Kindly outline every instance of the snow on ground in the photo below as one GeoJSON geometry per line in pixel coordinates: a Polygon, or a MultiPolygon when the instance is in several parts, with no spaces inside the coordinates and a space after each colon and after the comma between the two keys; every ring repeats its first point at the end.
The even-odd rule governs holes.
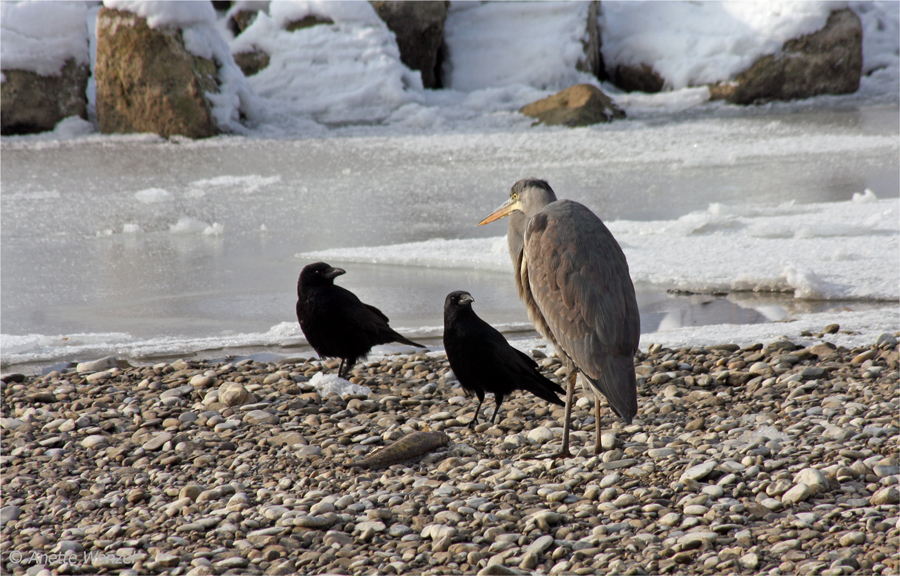
{"type": "Polygon", "coordinates": [[[270,65],[248,79],[256,93],[285,114],[302,117],[310,117],[321,123],[375,122],[383,120],[404,104],[423,100],[421,77],[401,63],[399,50],[393,36],[368,2],[276,2],[271,5],[269,14],[260,12],[252,25],[231,42],[231,51],[235,53],[260,49],[270,55],[270,65]],[[287,24],[310,15],[328,18],[334,21],[334,25],[319,25],[291,32],[284,30],[287,24]]]}
{"type": "Polygon", "coordinates": [[[589,3],[537,2],[512,3],[506,2],[453,2],[445,25],[445,41],[448,45],[445,84],[448,88],[465,92],[521,84],[544,90],[558,91],[577,83],[596,81],[592,76],[576,70],[576,66],[584,57],[583,41],[587,41],[586,28],[589,3]]]}
{"type": "MultiPolygon", "coordinates": [[[[130,10],[147,17],[151,25],[182,25],[188,51],[220,61],[220,93],[210,96],[219,125],[229,132],[262,136],[322,135],[324,125],[373,124],[412,129],[477,128],[526,129],[531,123],[516,112],[522,106],[577,82],[599,82],[576,70],[584,38],[588,2],[452,2],[445,28],[448,53],[445,70],[447,90],[423,90],[419,73],[403,66],[394,37],[366,2],[282,1],[273,3],[239,37],[231,38],[223,19],[205,2],[155,2],[135,0],[106,0],[106,5],[130,10]],[[259,47],[271,55],[270,65],[258,74],[245,79],[229,55],[259,47]],[[282,25],[310,14],[329,17],[335,24],[314,26],[288,33],[282,25]]],[[[614,86],[602,85],[632,118],[676,113],[708,103],[708,90],[690,85],[727,79],[765,54],[776,52],[784,41],[822,28],[830,10],[848,5],[860,15],[864,30],[864,74],[859,95],[897,101],[900,71],[900,3],[863,1],[846,3],[775,1],[759,2],[603,2],[600,20],[606,66],[649,62],[663,74],[671,91],[658,94],[622,94],[614,86]]],[[[87,3],[3,2],[0,20],[3,66],[57,72],[67,56],[88,62],[87,42],[96,10],[87,3]]],[[[56,133],[55,138],[82,137],[80,130],[56,133]]]]}

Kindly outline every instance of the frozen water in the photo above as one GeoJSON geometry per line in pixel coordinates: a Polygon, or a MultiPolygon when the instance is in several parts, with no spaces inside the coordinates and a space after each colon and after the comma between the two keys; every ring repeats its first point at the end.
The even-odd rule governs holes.
{"type": "MultiPolygon", "coordinates": [[[[416,134],[378,135],[348,132],[336,138],[279,140],[227,137],[195,142],[140,136],[90,136],[80,141],[13,139],[3,141],[0,247],[2,251],[2,362],[50,362],[116,354],[142,361],[193,354],[211,356],[264,349],[311,356],[293,314],[298,271],[316,257],[349,270],[338,282],[384,311],[401,334],[440,347],[443,296],[454,289],[467,289],[475,296],[477,312],[513,339],[534,336],[513,286],[502,223],[479,227],[474,225],[502,201],[514,180],[530,174],[547,178],[560,196],[584,202],[606,221],[625,249],[638,290],[644,347],[653,342],[677,346],[733,341],[743,344],[818,331],[834,321],[853,333],[828,335],[836,343],[858,345],[897,329],[898,253],[897,109],[878,107],[846,111],[829,110],[715,115],[661,122],[630,122],[576,130],[549,129],[421,136],[416,134]],[[144,204],[134,194],[153,189],[167,191],[172,200],[144,204]],[[704,293],[666,294],[666,288],[704,293]],[[193,233],[171,234],[180,225],[193,233]]],[[[378,346],[373,357],[400,349],[378,346]]]]}
{"type": "MultiPolygon", "coordinates": [[[[0,250],[2,254],[2,359],[3,365],[118,355],[141,360],[195,354],[208,356],[268,349],[311,356],[293,315],[297,273],[312,258],[327,258],[349,269],[339,282],[387,313],[397,331],[439,346],[443,296],[456,288],[473,292],[479,313],[525,348],[538,346],[510,278],[503,224],[475,227],[519,178],[532,175],[547,179],[560,196],[581,201],[600,215],[621,241],[635,277],[642,316],[642,346],[764,341],[784,335],[796,340],[835,321],[847,330],[826,337],[844,346],[871,342],[880,331],[897,331],[898,254],[898,3],[850,2],[864,22],[864,74],[859,94],[745,108],[709,102],[707,88],[683,88],[659,94],[622,94],[604,85],[628,115],[628,121],[573,130],[536,126],[515,110],[580,77],[576,67],[586,3],[453,5],[448,20],[450,90],[423,90],[418,74],[401,65],[395,41],[367,3],[279,2],[235,40],[201,5],[131,2],[154,21],[183,24],[189,50],[219,61],[221,92],[213,97],[220,126],[239,134],[197,141],[144,134],[99,135],[91,122],[66,118],[53,132],[2,139],[3,170],[0,174],[0,250]],[[511,61],[485,57],[491,46],[468,51],[466,23],[498,29],[507,19],[529,33],[511,61]],[[272,53],[271,67],[247,80],[227,52],[255,43],[272,53]],[[278,24],[313,12],[336,22],[290,33],[278,24]]],[[[671,21],[672,32],[706,50],[724,41],[723,58],[748,53],[785,31],[822,18],[821,3],[757,3],[653,5],[653,9],[736,13],[746,9],[771,22],[758,37],[717,38],[724,22],[704,17],[706,33],[698,34],[690,19],[671,21]]],[[[12,54],[29,55],[21,22],[79,31],[59,54],[72,56],[90,31],[97,7],[85,10],[86,31],[61,3],[3,4],[0,21],[4,68],[12,54]]],[[[687,83],[708,67],[700,52],[684,52],[673,73],[687,83]]],[[[609,24],[627,28],[632,7],[604,1],[609,24]]],[[[49,51],[33,53],[52,70],[61,64],[49,51]]],[[[668,39],[643,37],[650,50],[668,39]]],[[[398,349],[378,346],[374,356],[398,349]]]]}

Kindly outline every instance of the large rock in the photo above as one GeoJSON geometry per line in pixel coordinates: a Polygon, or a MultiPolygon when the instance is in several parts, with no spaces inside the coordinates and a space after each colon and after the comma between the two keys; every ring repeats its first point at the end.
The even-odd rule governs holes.
{"type": "Polygon", "coordinates": [[[595,86],[588,84],[578,84],[551,96],[527,105],[520,109],[521,113],[535,118],[541,123],[548,125],[564,125],[570,127],[584,126],[604,122],[608,122],[617,118],[624,118],[625,114],[608,96],[595,86]]]}
{"type": "Polygon", "coordinates": [[[3,135],[32,133],[52,130],[59,121],[70,116],[79,116],[87,120],[87,99],[86,90],[90,72],[89,65],[76,63],[75,59],[68,59],[58,75],[41,75],[33,71],[3,69],[5,79],[0,87],[0,131],[3,135]]]}
{"type": "Polygon", "coordinates": [[[97,48],[95,69],[97,114],[100,130],[105,133],[152,132],[163,136],[182,135],[193,138],[209,137],[219,132],[211,112],[211,106],[205,96],[205,92],[217,92],[216,74],[217,67],[214,61],[196,56],[186,50],[180,29],[172,27],[150,28],[143,17],[124,11],[101,8],[96,22],[97,48]]]}
{"type": "Polygon", "coordinates": [[[236,53],[232,55],[234,60],[245,76],[251,76],[258,73],[261,70],[267,67],[270,61],[270,56],[266,52],[259,49],[252,49],[252,50],[236,53]]]}
{"type": "MultiPolygon", "coordinates": [[[[831,13],[824,27],[817,32],[785,42],[780,53],[761,57],[748,69],[733,79],[710,86],[710,97],[714,100],[724,100],[737,104],[747,104],[772,100],[785,100],[811,97],[816,95],[853,93],[858,89],[862,68],[862,27],[858,16],[849,8],[831,13]]],[[[611,81],[623,90],[653,93],[663,91],[666,81],[654,68],[652,62],[633,66],[620,65],[611,70],[611,81]]]]}
{"type": "Polygon", "coordinates": [[[832,12],[824,28],[814,33],[786,42],[781,53],[763,57],[753,64],[750,69],[738,75],[734,81],[711,87],[711,98],[726,100],[740,105],[770,100],[783,100],[805,98],[823,94],[844,94],[854,92],[858,89],[862,70],[862,26],[859,18],[850,8],[832,12]]]}
{"type": "Polygon", "coordinates": [[[370,1],[380,18],[395,35],[403,63],[411,69],[420,71],[424,87],[429,88],[442,88],[442,82],[440,73],[441,63],[440,53],[444,34],[444,25],[446,20],[449,2],[443,1],[417,2],[401,1],[370,1]]]}
{"type": "Polygon", "coordinates": [[[590,2],[585,34],[586,40],[582,41],[584,53],[584,57],[577,62],[576,69],[592,74],[598,78],[604,77],[604,65],[601,50],[601,39],[598,21],[598,13],[600,4],[599,0],[594,0],[590,2]]]}
{"type": "Polygon", "coordinates": [[[653,67],[647,64],[642,64],[638,66],[617,65],[613,72],[612,80],[615,85],[627,91],[636,91],[648,93],[654,93],[661,92],[665,86],[665,81],[653,67]]]}

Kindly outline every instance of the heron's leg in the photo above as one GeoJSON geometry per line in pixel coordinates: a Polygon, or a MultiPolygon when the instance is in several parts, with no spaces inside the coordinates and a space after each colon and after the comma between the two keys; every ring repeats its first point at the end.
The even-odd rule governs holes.
{"type": "Polygon", "coordinates": [[[577,369],[572,361],[568,359],[567,368],[567,383],[565,413],[564,430],[562,449],[555,457],[562,458],[567,458],[572,456],[569,450],[569,432],[572,407],[574,403],[574,396],[577,374],[577,369]]]}
{"type": "Polygon", "coordinates": [[[599,455],[603,450],[601,442],[601,424],[600,419],[601,411],[600,398],[598,394],[595,394],[595,410],[596,430],[595,451],[595,455],[599,455]]]}
{"type": "Polygon", "coordinates": [[[484,396],[479,397],[479,402],[477,407],[475,416],[471,422],[469,423],[468,427],[472,429],[477,425],[480,409],[484,400],[484,396]]]}

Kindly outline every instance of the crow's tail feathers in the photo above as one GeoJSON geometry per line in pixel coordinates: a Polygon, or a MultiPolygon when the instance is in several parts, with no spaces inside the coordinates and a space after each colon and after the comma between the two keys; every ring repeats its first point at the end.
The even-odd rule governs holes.
{"type": "Polygon", "coordinates": [[[524,382],[523,389],[528,391],[546,401],[557,405],[564,406],[565,402],[558,397],[559,394],[565,396],[565,392],[562,387],[538,373],[535,373],[532,378],[529,378],[524,382]]]}
{"type": "Polygon", "coordinates": [[[393,335],[393,341],[412,346],[421,348],[425,348],[426,346],[416,342],[412,341],[397,333],[393,331],[392,337],[393,335]]]}

